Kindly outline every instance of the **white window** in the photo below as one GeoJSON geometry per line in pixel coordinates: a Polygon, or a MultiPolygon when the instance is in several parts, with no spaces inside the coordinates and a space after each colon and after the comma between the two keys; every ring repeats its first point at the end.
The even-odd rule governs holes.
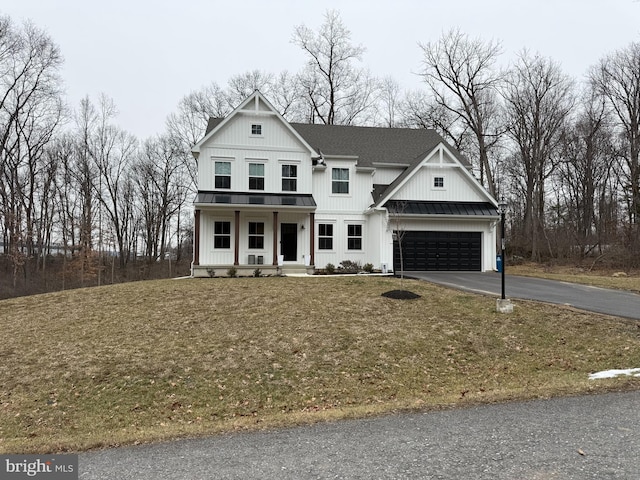
{"type": "Polygon", "coordinates": [[[445,186],[445,180],[443,176],[434,176],[433,179],[433,188],[439,189],[443,189],[445,186]]]}
{"type": "Polygon", "coordinates": [[[264,249],[264,222],[249,222],[249,226],[248,245],[249,249],[264,249]]]}
{"type": "Polygon", "coordinates": [[[332,168],[332,193],[337,194],[349,194],[349,168],[332,168]]]}
{"type": "Polygon", "coordinates": [[[348,250],[362,250],[362,225],[356,224],[351,224],[347,226],[347,236],[348,250]]]}
{"type": "Polygon", "coordinates": [[[258,136],[262,135],[262,125],[260,124],[252,124],[251,127],[251,135],[255,135],[258,136]]]}
{"type": "Polygon", "coordinates": [[[333,250],[333,224],[319,224],[318,235],[318,246],[319,250],[333,250]]]}
{"type": "Polygon", "coordinates": [[[297,165],[290,165],[286,164],[282,166],[282,191],[286,191],[297,192],[297,165]]]}
{"type": "Polygon", "coordinates": [[[215,189],[231,189],[231,162],[225,161],[215,161],[215,189]]]}
{"type": "Polygon", "coordinates": [[[229,249],[231,244],[230,245],[231,235],[231,231],[230,227],[231,223],[227,221],[214,221],[214,248],[219,249],[229,249]]]}
{"type": "Polygon", "coordinates": [[[264,190],[264,164],[249,163],[249,190],[264,190]]]}

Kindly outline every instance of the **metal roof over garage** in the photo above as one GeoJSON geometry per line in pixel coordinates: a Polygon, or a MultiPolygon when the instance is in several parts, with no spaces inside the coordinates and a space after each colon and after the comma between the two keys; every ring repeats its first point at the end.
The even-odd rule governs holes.
{"type": "Polygon", "coordinates": [[[389,200],[384,206],[391,212],[400,215],[435,215],[458,216],[482,216],[499,217],[499,213],[494,205],[488,202],[446,202],[424,201],[407,201],[389,200]]]}

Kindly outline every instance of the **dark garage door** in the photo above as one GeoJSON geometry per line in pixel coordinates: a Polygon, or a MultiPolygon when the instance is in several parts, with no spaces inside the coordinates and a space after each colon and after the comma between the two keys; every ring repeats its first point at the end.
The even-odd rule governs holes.
{"type": "MultiPolygon", "coordinates": [[[[404,267],[404,271],[481,271],[481,232],[445,232],[423,231],[405,231],[402,238],[404,267]]],[[[394,271],[400,272],[400,253],[398,240],[394,240],[394,271]]]]}

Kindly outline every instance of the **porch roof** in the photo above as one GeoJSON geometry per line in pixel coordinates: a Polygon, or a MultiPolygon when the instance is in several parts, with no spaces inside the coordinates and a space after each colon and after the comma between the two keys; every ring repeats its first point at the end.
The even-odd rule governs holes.
{"type": "Polygon", "coordinates": [[[486,202],[447,202],[425,201],[408,201],[390,200],[384,205],[388,211],[393,212],[399,215],[432,215],[461,216],[476,216],[499,217],[499,213],[493,204],[486,202]]]}
{"type": "Polygon", "coordinates": [[[314,210],[317,206],[311,194],[278,194],[259,192],[261,193],[221,192],[199,191],[194,202],[195,205],[230,205],[241,206],[264,207],[298,208],[309,210],[314,210]]]}

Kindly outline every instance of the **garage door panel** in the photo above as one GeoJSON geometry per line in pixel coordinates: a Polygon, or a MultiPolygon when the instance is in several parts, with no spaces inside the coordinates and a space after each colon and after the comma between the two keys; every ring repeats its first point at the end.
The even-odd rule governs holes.
{"type": "MultiPolygon", "coordinates": [[[[405,231],[402,235],[404,270],[409,271],[427,270],[436,271],[481,271],[481,232],[447,232],[425,231],[405,231]]],[[[396,239],[394,243],[394,267],[395,271],[400,271],[400,256],[399,243],[396,239]]]]}

